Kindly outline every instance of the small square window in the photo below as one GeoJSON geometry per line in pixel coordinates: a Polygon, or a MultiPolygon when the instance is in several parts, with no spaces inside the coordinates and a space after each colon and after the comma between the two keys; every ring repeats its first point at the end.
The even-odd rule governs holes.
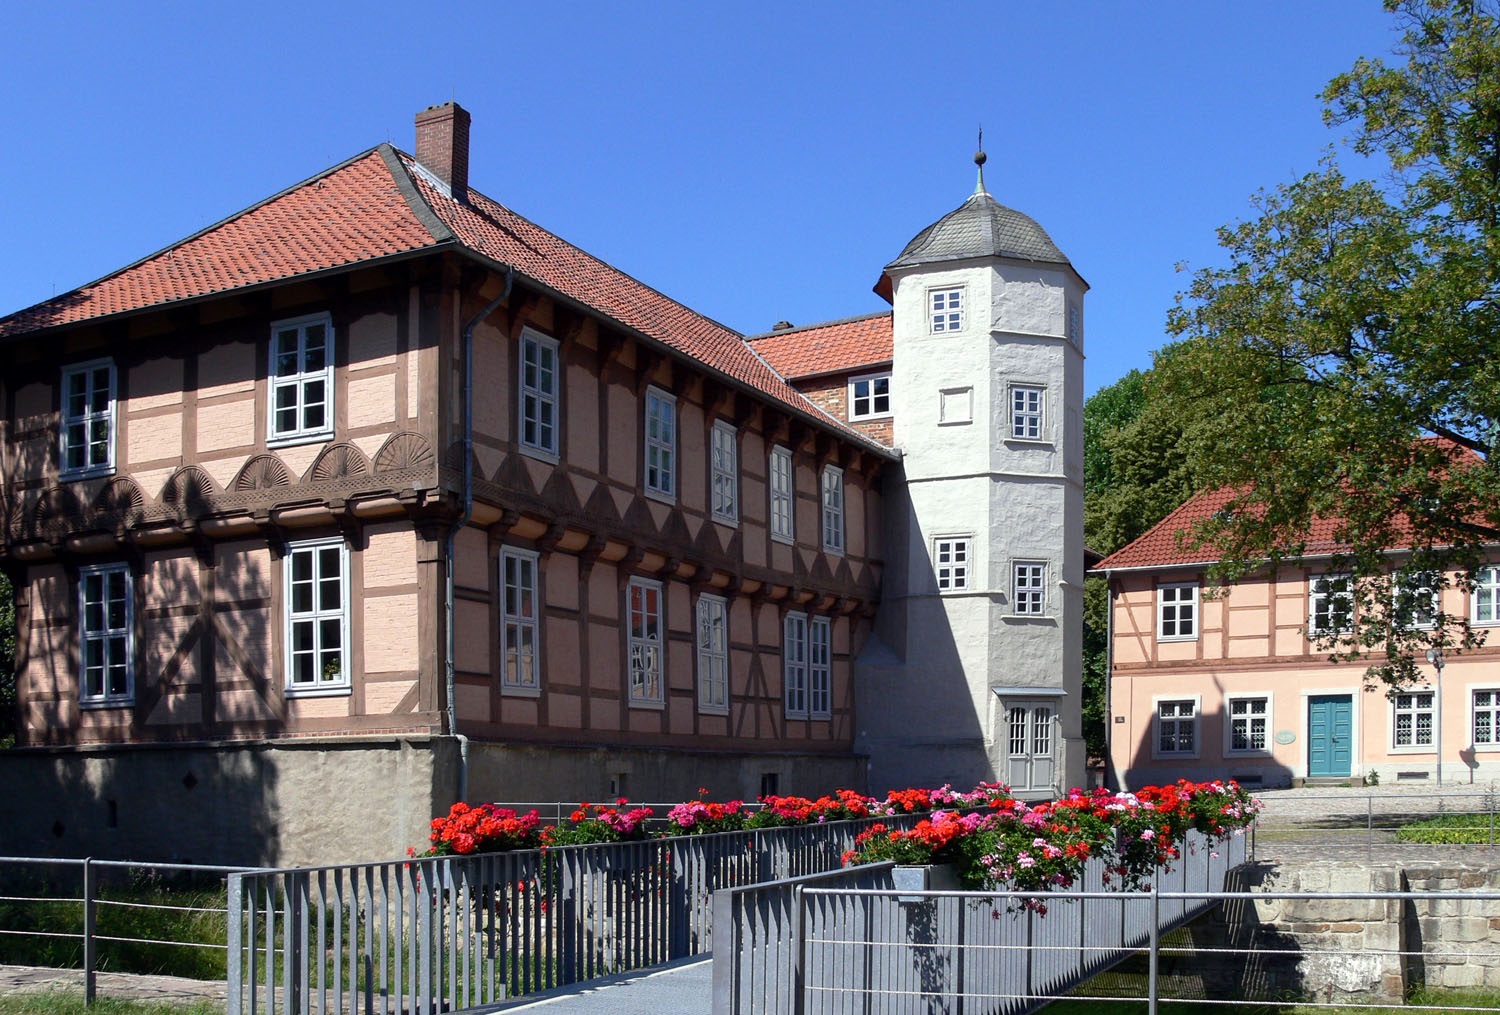
{"type": "Polygon", "coordinates": [[[1433,692],[1428,692],[1396,694],[1392,699],[1393,721],[1393,732],[1392,743],[1394,747],[1420,747],[1433,745],[1433,692]]]}
{"type": "Polygon", "coordinates": [[[951,287],[939,289],[928,290],[930,334],[941,334],[962,331],[964,324],[965,300],[965,287],[951,287]]]}
{"type": "Polygon", "coordinates": [[[115,470],[116,392],[116,371],[112,360],[98,360],[65,368],[62,372],[60,426],[59,431],[60,479],[67,480],[110,474],[115,470]]]}
{"type": "Polygon", "coordinates": [[[271,329],[269,380],[270,384],[268,442],[277,445],[326,440],[334,434],[334,354],[331,318],[327,313],[274,323],[271,329]]]}
{"type": "Polygon", "coordinates": [[[854,421],[891,416],[890,388],[891,375],[887,373],[851,378],[848,388],[849,420],[854,421]]]}
{"type": "Polygon", "coordinates": [[[1158,640],[1195,640],[1197,636],[1198,584],[1184,584],[1161,585],[1157,591],[1158,615],[1158,640]]]}
{"type": "Polygon", "coordinates": [[[1045,614],[1045,598],[1046,564],[1039,562],[1015,562],[1013,569],[1013,614],[1020,616],[1040,616],[1045,614]]]}
{"type": "Polygon", "coordinates": [[[936,537],[933,544],[933,565],[938,591],[943,592],[965,590],[969,588],[969,578],[971,562],[971,537],[936,537]]]}

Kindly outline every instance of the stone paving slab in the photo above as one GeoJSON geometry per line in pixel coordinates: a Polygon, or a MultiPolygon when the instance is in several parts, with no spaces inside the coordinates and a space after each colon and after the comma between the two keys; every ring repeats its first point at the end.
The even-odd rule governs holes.
{"type": "MultiPolygon", "coordinates": [[[[223,1006],[227,998],[227,984],[216,981],[204,981],[178,977],[102,972],[96,974],[96,995],[101,998],[128,1000],[189,1002],[206,999],[223,1006]]],[[[84,991],[84,973],[80,970],[0,965],[0,994],[9,995],[45,993],[51,991],[62,991],[80,994],[84,991]]]]}

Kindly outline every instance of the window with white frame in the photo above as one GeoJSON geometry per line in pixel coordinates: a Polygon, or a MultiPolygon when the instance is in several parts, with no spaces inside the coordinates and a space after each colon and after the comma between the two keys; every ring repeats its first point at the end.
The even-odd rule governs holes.
{"type": "Polygon", "coordinates": [[[112,360],[98,360],[66,367],[62,370],[59,440],[61,479],[68,480],[112,473],[115,467],[116,393],[116,372],[112,360]]]}
{"type": "Polygon", "coordinates": [[[1191,640],[1197,638],[1198,586],[1194,583],[1180,583],[1159,586],[1157,591],[1158,619],[1158,640],[1191,640]]]}
{"type": "Polygon", "coordinates": [[[1010,430],[1010,438],[1017,440],[1042,440],[1043,412],[1043,387],[1016,385],[1010,388],[1011,411],[1010,430]]]}
{"type": "Polygon", "coordinates": [[[326,439],[332,436],[334,428],[333,398],[334,382],[333,331],[328,313],[273,323],[271,330],[269,381],[270,385],[268,440],[280,444],[326,439]]]}
{"type": "Polygon", "coordinates": [[[962,330],[964,322],[965,298],[965,287],[948,287],[928,290],[928,298],[930,333],[935,334],[949,333],[962,330]]]}
{"type": "Polygon", "coordinates": [[[1195,699],[1158,701],[1156,706],[1157,755],[1195,755],[1197,750],[1197,704],[1195,699]]]}
{"type": "Polygon", "coordinates": [[[1434,625],[1439,606],[1438,580],[1432,572],[1412,572],[1398,575],[1394,582],[1394,618],[1401,627],[1412,629],[1430,628],[1434,625]]]}
{"type": "Polygon", "coordinates": [[[793,612],[785,615],[783,627],[783,677],[785,713],[788,718],[808,718],[808,620],[806,614],[793,612]]]}
{"type": "Polygon", "coordinates": [[[1309,631],[1315,635],[1329,635],[1351,630],[1354,607],[1352,580],[1349,575],[1331,574],[1312,577],[1309,586],[1309,631]]]}
{"type": "Polygon", "coordinates": [[[1046,564],[1042,562],[1017,561],[1013,563],[1012,601],[1013,605],[1012,613],[1019,616],[1042,616],[1045,612],[1046,594],[1046,564]]]}
{"type": "Polygon", "coordinates": [[[318,539],[290,544],[284,562],[286,640],[286,688],[288,694],[347,693],[351,687],[348,660],[348,552],[342,539],[318,539]]]}
{"type": "Polygon", "coordinates": [[[1500,689],[1477,689],[1472,692],[1472,743],[1477,746],[1494,746],[1500,743],[1500,689]]]}
{"type": "Polygon", "coordinates": [[[731,424],[717,420],[712,427],[710,456],[711,508],[713,516],[719,521],[736,523],[738,519],[738,482],[737,431],[731,424]]]}
{"type": "Polygon", "coordinates": [[[944,536],[933,539],[933,564],[938,590],[943,592],[969,589],[970,560],[972,543],[971,537],[944,536]]]}
{"type": "Polygon", "coordinates": [[[129,704],[133,698],[133,591],[128,564],[110,564],[81,567],[79,574],[80,705],[129,704]]]}
{"type": "Polygon", "coordinates": [[[698,678],[698,704],[700,712],[712,714],[728,714],[728,681],[729,663],[726,601],[722,598],[706,594],[699,597],[696,610],[698,678]]]}
{"type": "Polygon", "coordinates": [[[777,446],[772,449],[769,458],[770,529],[772,538],[779,541],[792,542],[794,538],[794,486],[792,453],[788,448],[777,446]]]}
{"type": "Polygon", "coordinates": [[[644,445],[645,489],[647,493],[675,500],[676,490],[675,460],[676,442],[676,397],[654,388],[648,388],[645,400],[645,441],[644,445]]]}
{"type": "Polygon", "coordinates": [[[1392,699],[1392,747],[1423,747],[1433,745],[1433,702],[1434,696],[1432,692],[1409,692],[1395,695],[1392,699]]]}
{"type": "Polygon", "coordinates": [[[539,689],[539,557],[535,552],[503,547],[499,559],[501,594],[501,621],[500,632],[501,686],[503,692],[536,693],[539,689]]]}
{"type": "Polygon", "coordinates": [[[1477,624],[1487,624],[1500,623],[1500,567],[1486,566],[1475,573],[1471,601],[1471,620],[1477,624]]]}
{"type": "Polygon", "coordinates": [[[885,417],[891,414],[890,390],[891,374],[887,372],[850,378],[848,389],[849,420],[853,421],[885,417]]]}
{"type": "Polygon", "coordinates": [[[558,406],[560,387],[558,349],[558,341],[527,328],[523,330],[520,341],[520,361],[518,402],[520,443],[523,449],[539,453],[549,458],[559,455],[559,415],[558,406]]]}
{"type": "Polygon", "coordinates": [[[1229,753],[1263,753],[1267,751],[1269,742],[1267,737],[1270,708],[1269,696],[1233,696],[1226,699],[1226,718],[1228,725],[1227,749],[1229,753]]]}
{"type": "Polygon", "coordinates": [[[808,717],[826,719],[831,717],[831,624],[829,618],[815,617],[810,620],[808,630],[808,717]]]}
{"type": "Polygon", "coordinates": [[[821,483],[821,506],[823,545],[824,551],[843,554],[845,547],[845,513],[844,474],[842,469],[835,466],[824,466],[821,483]]]}
{"type": "Polygon", "coordinates": [[[640,578],[631,578],[627,588],[627,599],[629,650],[629,699],[631,704],[664,704],[663,672],[664,634],[661,583],[640,578]]]}

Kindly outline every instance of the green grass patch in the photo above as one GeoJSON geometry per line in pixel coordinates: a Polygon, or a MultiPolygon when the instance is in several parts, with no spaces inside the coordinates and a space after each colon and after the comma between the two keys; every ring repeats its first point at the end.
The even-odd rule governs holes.
{"type": "Polygon", "coordinates": [[[1428,844],[1491,844],[1495,835],[1495,825],[1499,823],[1489,813],[1450,813],[1402,825],[1395,833],[1398,841],[1428,844]]]}
{"type": "Polygon", "coordinates": [[[83,992],[53,992],[0,996],[0,1015],[223,1015],[224,1007],[208,1001],[189,1002],[133,1001],[99,997],[93,1006],[85,1006],[83,992]]]}

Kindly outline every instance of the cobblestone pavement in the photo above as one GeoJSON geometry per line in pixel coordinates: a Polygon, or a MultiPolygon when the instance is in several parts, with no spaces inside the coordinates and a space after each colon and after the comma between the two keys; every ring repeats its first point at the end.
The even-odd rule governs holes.
{"type": "MultiPolygon", "coordinates": [[[[96,977],[96,993],[99,998],[118,1000],[166,1001],[185,1002],[208,1000],[223,1006],[227,996],[226,983],[173,977],[100,972],[96,977]]],[[[84,989],[84,976],[82,970],[74,970],[0,965],[0,995],[6,996],[61,991],[81,994],[84,989]]]]}

